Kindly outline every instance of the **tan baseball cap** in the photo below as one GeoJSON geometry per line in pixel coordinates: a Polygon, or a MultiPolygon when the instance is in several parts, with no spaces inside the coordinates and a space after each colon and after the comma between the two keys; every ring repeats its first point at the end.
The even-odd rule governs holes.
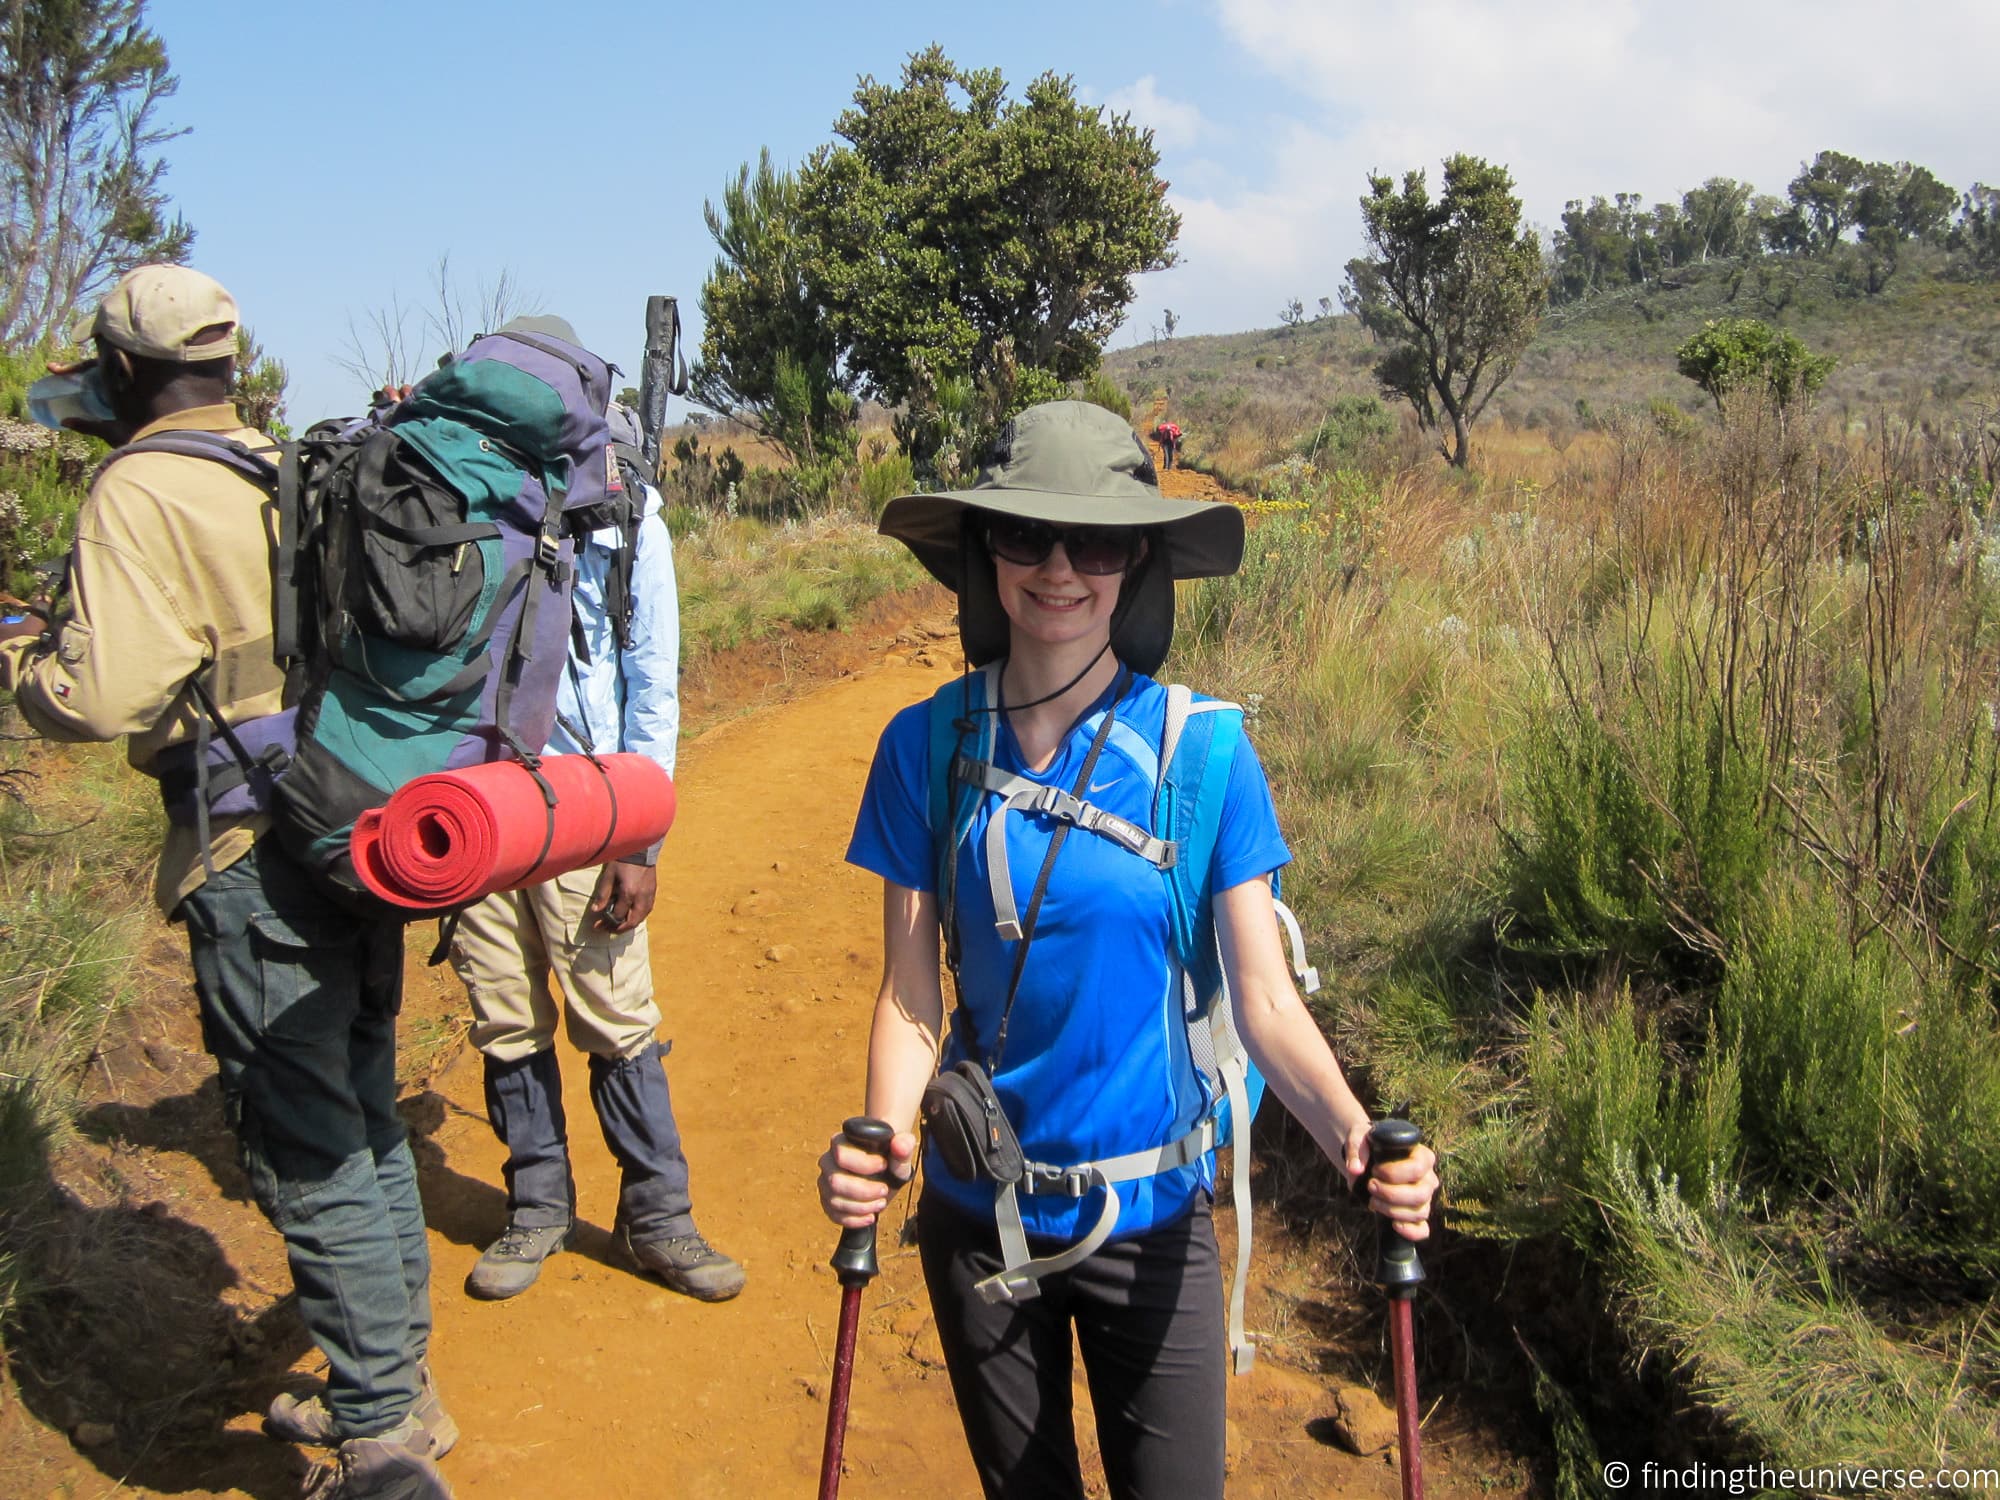
{"type": "Polygon", "coordinates": [[[142,358],[173,363],[186,363],[224,358],[237,353],[238,306],[230,293],[211,277],[182,265],[157,264],[138,267],[124,275],[107,295],[91,323],[79,332],[78,343],[91,336],[142,358]]]}

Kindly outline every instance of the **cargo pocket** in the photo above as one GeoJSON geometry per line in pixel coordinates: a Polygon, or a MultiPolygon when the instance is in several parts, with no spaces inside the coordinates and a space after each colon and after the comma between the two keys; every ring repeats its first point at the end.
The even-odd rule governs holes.
{"type": "Polygon", "coordinates": [[[73,619],[65,623],[60,634],[58,646],[58,657],[64,665],[73,668],[81,664],[89,654],[93,640],[93,626],[73,619]]]}
{"type": "Polygon", "coordinates": [[[249,918],[250,938],[259,968],[259,1026],[263,1036],[272,1040],[311,1044],[328,1042],[345,1034],[356,1019],[359,991],[357,936],[354,923],[320,916],[294,917],[265,911],[249,918]]]}
{"type": "Polygon", "coordinates": [[[586,950],[600,950],[598,966],[602,967],[601,953],[628,940],[629,935],[614,934],[606,928],[589,908],[601,867],[591,867],[591,883],[585,886],[580,883],[559,885],[561,919],[569,942],[580,954],[586,950]]]}

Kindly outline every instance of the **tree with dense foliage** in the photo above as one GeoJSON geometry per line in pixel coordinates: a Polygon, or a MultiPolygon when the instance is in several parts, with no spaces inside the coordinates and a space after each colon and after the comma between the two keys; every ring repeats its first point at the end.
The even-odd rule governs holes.
{"type": "Polygon", "coordinates": [[[806,185],[808,217],[837,261],[831,281],[836,320],[849,326],[852,347],[874,393],[890,401],[907,394],[912,359],[929,356],[941,367],[980,375],[1002,341],[1011,341],[1021,363],[1066,382],[1089,374],[1133,297],[1132,276],[1171,265],[1180,220],[1166,205],[1151,133],[1077,100],[1071,80],[1046,73],[1029,84],[1022,101],[1009,101],[999,71],[958,69],[935,47],[910,58],[899,87],[864,79],[835,131],[848,144],[824,148],[815,156],[806,185]],[[939,308],[911,310],[913,338],[897,338],[888,302],[921,287],[943,294],[939,308]]]}
{"type": "Polygon", "coordinates": [[[821,292],[823,277],[818,248],[800,220],[798,177],[775,168],[766,149],[754,170],[746,163],[723,192],[721,204],[705,203],[704,218],[720,253],[699,296],[704,326],[699,360],[690,376],[690,398],[720,414],[742,417],[802,466],[852,449],[856,403],[821,292]]]}
{"type": "MultiPolygon", "coordinates": [[[[1963,236],[1951,225],[1955,209],[1966,215],[1956,191],[1927,168],[1910,162],[1865,162],[1837,151],[1822,151],[1800,168],[1783,198],[1757,193],[1749,183],[1713,176],[1675,201],[1645,207],[1637,193],[1570,200],[1552,238],[1549,269],[1551,300],[1565,303],[1634,286],[1676,284],[1675,271],[1720,259],[1750,260],[1768,252],[1811,258],[1829,268],[1837,291],[1872,295],[1883,290],[1906,259],[1905,249],[1916,244],[1959,247],[1963,236]]],[[[1977,269],[1961,252],[1956,261],[1962,270],[1977,269]]]]}
{"type": "Polygon", "coordinates": [[[1097,368],[1103,345],[1125,316],[1136,274],[1172,265],[1180,218],[1167,206],[1151,132],[1077,99],[1071,79],[1044,73],[1015,101],[997,69],[961,69],[934,47],[910,57],[897,85],[863,78],[834,129],[840,140],[817,151],[799,177],[799,217],[813,257],[808,273],[858,389],[888,405],[909,404],[904,433],[921,472],[940,473],[938,458],[970,458],[962,444],[1025,404],[1059,394],[1097,368]],[[973,431],[953,436],[947,415],[971,413],[973,431]]]}
{"type": "Polygon", "coordinates": [[[1863,240],[1873,243],[1885,240],[1942,242],[1959,196],[1927,168],[1907,162],[1876,162],[1866,165],[1854,202],[1854,219],[1863,240]]]}
{"type": "Polygon", "coordinates": [[[1350,261],[1344,302],[1387,350],[1374,368],[1384,394],[1408,400],[1450,464],[1463,468],[1469,463],[1471,427],[1512,371],[1537,328],[1548,295],[1538,236],[1520,225],[1521,207],[1507,169],[1461,153],[1445,161],[1443,192],[1433,200],[1421,168],[1405,173],[1400,192],[1388,175],[1371,174],[1361,206],[1370,256],[1350,261]]]}
{"type": "Polygon", "coordinates": [[[142,263],[185,260],[195,235],[178,215],[169,218],[162,180],[167,166],[157,149],[180,133],[157,124],[154,112],[177,88],[162,40],[143,25],[145,0],[14,0],[0,9],[0,265],[0,346],[13,351],[38,346],[61,334],[78,309],[96,300],[122,272],[142,263]]]}
{"type": "Polygon", "coordinates": [[[1681,196],[1683,250],[1675,259],[1676,264],[1699,263],[1740,254],[1756,247],[1749,218],[1754,189],[1749,183],[1723,177],[1711,177],[1681,196]]]}
{"type": "Polygon", "coordinates": [[[1859,159],[1838,151],[1824,150],[1803,166],[1787,188],[1790,210],[1773,223],[1769,232],[1773,249],[1811,254],[1824,254],[1841,241],[1847,230],[1854,225],[1858,193],[1866,176],[1867,166],[1859,159]]]}
{"type": "Polygon", "coordinates": [[[2000,274],[2000,189],[1976,182],[1963,197],[1958,221],[1951,230],[1949,243],[1961,266],[1976,274],[2000,274]]]}
{"type": "Polygon", "coordinates": [[[1702,387],[1721,413],[1729,396],[1746,389],[1763,392],[1782,411],[1796,401],[1809,398],[1820,389],[1836,364],[1834,357],[1813,355],[1795,335],[1753,319],[1733,318],[1710,321],[1676,351],[1679,372],[1702,387]]]}

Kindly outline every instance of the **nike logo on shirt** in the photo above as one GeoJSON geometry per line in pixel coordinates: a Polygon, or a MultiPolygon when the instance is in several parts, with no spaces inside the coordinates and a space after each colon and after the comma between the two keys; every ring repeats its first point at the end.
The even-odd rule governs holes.
{"type": "Polygon", "coordinates": [[[1112,788],[1119,784],[1122,778],[1116,778],[1103,783],[1090,785],[1088,789],[1088,795],[1095,795],[1112,788]]]}

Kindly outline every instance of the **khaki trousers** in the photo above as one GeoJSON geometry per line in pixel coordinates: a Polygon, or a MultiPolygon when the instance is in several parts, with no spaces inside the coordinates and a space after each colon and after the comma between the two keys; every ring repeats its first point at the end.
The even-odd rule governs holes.
{"type": "Polygon", "coordinates": [[[605,1058],[629,1058],[651,1044],[662,1017],[654,998],[646,925],[615,935],[598,925],[587,909],[602,866],[574,871],[529,889],[493,894],[462,912],[453,941],[453,966],[469,992],[474,1022],[471,1041],[488,1058],[508,1063],[552,1047],[560,1009],[571,1044],[588,1053],[605,1058]],[[551,985],[551,977],[563,996],[560,1006],[551,985]]]}

